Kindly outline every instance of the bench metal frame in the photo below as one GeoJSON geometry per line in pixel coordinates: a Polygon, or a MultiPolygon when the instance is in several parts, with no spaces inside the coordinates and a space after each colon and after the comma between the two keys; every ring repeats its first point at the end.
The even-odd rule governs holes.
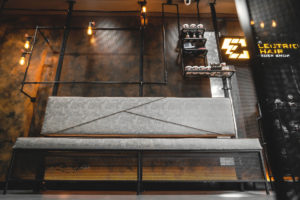
{"type": "MultiPolygon", "coordinates": [[[[7,193],[9,182],[15,180],[10,177],[12,177],[13,167],[16,155],[19,151],[26,152],[33,152],[40,151],[40,164],[35,175],[34,185],[33,191],[39,193],[44,181],[45,167],[45,157],[51,153],[58,151],[61,152],[107,152],[136,152],[137,162],[137,172],[136,191],[137,195],[141,194],[143,190],[143,182],[176,182],[199,183],[206,183],[210,182],[215,183],[221,182],[236,183],[241,183],[241,189],[244,190],[244,183],[250,182],[255,183],[264,183],[265,187],[266,194],[270,194],[265,170],[265,166],[263,158],[262,150],[142,150],[138,149],[136,150],[108,149],[55,149],[13,149],[12,155],[9,167],[6,175],[6,179],[4,187],[3,194],[7,193]],[[169,152],[192,153],[245,153],[257,153],[259,157],[260,165],[264,178],[264,180],[230,180],[226,181],[222,180],[213,180],[187,181],[143,181],[143,152],[169,152]]],[[[79,180],[86,182],[95,182],[95,180],[79,180]]],[[[79,182],[77,181],[67,181],[70,182],[79,182]]],[[[21,181],[20,179],[16,181],[21,181]]],[[[50,181],[55,181],[54,179],[50,181]]]]}

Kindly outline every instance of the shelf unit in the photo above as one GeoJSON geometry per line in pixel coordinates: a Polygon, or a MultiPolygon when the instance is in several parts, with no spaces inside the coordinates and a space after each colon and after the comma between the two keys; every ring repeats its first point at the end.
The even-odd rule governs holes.
{"type": "Polygon", "coordinates": [[[207,41],[204,37],[205,29],[203,28],[182,28],[180,32],[181,59],[182,71],[184,77],[194,78],[205,77],[229,78],[231,78],[235,71],[233,66],[228,66],[227,65],[228,69],[223,71],[221,66],[215,67],[211,67],[215,69],[208,68],[207,55],[208,51],[205,46],[207,41]],[[187,60],[194,63],[189,66],[198,65],[201,63],[202,67],[207,69],[200,69],[194,70],[196,69],[188,70],[186,69],[187,63],[187,60]],[[197,63],[192,61],[198,59],[197,63]]]}
{"type": "Polygon", "coordinates": [[[180,50],[181,56],[181,61],[183,76],[186,77],[197,77],[201,74],[207,76],[207,70],[200,70],[186,71],[185,68],[187,59],[189,59],[189,61],[196,59],[201,59],[201,63],[204,63],[204,65],[207,65],[207,60],[206,58],[208,51],[205,47],[207,40],[204,36],[205,30],[204,28],[182,28],[180,32],[180,40],[181,52],[180,50]]]}
{"type": "Polygon", "coordinates": [[[235,72],[235,70],[184,70],[184,76],[187,77],[195,78],[200,76],[203,77],[207,77],[226,78],[231,78],[232,76],[235,72]]]}

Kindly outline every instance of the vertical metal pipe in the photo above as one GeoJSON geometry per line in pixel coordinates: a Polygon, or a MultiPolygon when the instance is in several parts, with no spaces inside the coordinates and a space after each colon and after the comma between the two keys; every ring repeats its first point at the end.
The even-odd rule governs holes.
{"type": "Polygon", "coordinates": [[[217,21],[217,19],[215,7],[215,2],[213,3],[209,3],[211,11],[212,20],[214,28],[215,35],[217,46],[218,53],[220,62],[222,62],[222,58],[220,48],[219,31],[217,21]]]}
{"type": "MultiPolygon", "coordinates": [[[[63,38],[61,46],[60,55],[57,68],[55,77],[55,81],[59,81],[60,79],[64,57],[65,52],[68,38],[70,31],[70,29],[69,29],[72,16],[73,7],[75,3],[75,0],[70,0],[68,1],[69,5],[66,22],[65,24],[63,38]]],[[[55,83],[53,89],[52,94],[53,96],[57,96],[59,85],[59,83],[55,83]]]]}
{"type": "Polygon", "coordinates": [[[4,0],[1,2],[0,11],[0,17],[1,15],[3,10],[8,0],[4,0]]]}
{"type": "Polygon", "coordinates": [[[6,178],[3,191],[3,195],[5,195],[7,192],[8,186],[12,171],[13,167],[14,160],[16,155],[16,150],[13,149],[12,155],[8,169],[6,176],[6,178]]]}
{"type": "Polygon", "coordinates": [[[142,152],[140,151],[138,151],[137,160],[137,166],[138,164],[137,169],[137,195],[141,194],[142,184],[142,152]]]}
{"type": "Polygon", "coordinates": [[[180,16],[178,4],[173,4],[176,6],[177,12],[177,24],[178,32],[178,36],[180,36],[180,16]]]}
{"type": "Polygon", "coordinates": [[[199,4],[200,0],[196,0],[197,2],[197,16],[198,24],[200,24],[200,17],[199,4]]]}
{"type": "Polygon", "coordinates": [[[166,59],[166,46],[165,37],[166,39],[165,32],[165,19],[164,4],[162,4],[162,29],[163,45],[163,52],[164,68],[164,81],[167,85],[168,80],[168,76],[167,72],[168,74],[166,59]]]}
{"type": "Polygon", "coordinates": [[[266,194],[269,195],[270,193],[268,185],[268,183],[265,168],[266,170],[264,163],[263,154],[261,150],[259,153],[260,164],[263,172],[263,174],[265,181],[265,186],[266,194]]]}
{"type": "Polygon", "coordinates": [[[144,20],[144,24],[142,26],[141,24],[140,31],[140,60],[139,75],[139,79],[140,83],[139,88],[139,96],[142,97],[143,95],[144,76],[143,71],[144,73],[144,31],[146,23],[146,18],[144,14],[143,16],[144,20]]]}
{"type": "Polygon", "coordinates": [[[229,98],[229,89],[231,88],[228,87],[227,78],[225,77],[223,78],[222,79],[223,84],[224,96],[227,98],[229,98]]]}

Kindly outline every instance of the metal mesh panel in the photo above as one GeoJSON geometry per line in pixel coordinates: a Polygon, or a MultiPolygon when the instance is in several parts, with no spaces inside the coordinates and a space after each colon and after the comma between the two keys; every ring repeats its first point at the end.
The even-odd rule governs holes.
{"type": "MultiPolygon", "coordinates": [[[[264,116],[263,120],[266,139],[271,158],[271,164],[276,183],[276,187],[278,187],[278,195],[279,199],[298,199],[300,195],[299,192],[299,184],[290,185],[289,182],[300,174],[299,158],[300,150],[300,123],[299,119],[300,97],[299,83],[300,69],[300,64],[299,49],[297,50],[283,50],[291,55],[287,58],[260,58],[261,66],[253,66],[257,72],[256,76],[261,77],[259,81],[260,83],[258,90],[260,94],[260,99],[264,116]],[[287,177],[293,177],[288,180],[287,177]]],[[[248,3],[252,19],[255,23],[253,27],[255,38],[257,43],[267,43],[272,44],[276,43],[287,44],[299,44],[300,40],[299,11],[299,1],[295,0],[263,0],[248,0],[248,3]]]]}
{"type": "Polygon", "coordinates": [[[258,153],[210,153],[206,152],[200,153],[185,153],[162,152],[158,153],[145,153],[143,159],[143,181],[150,181],[158,180],[165,181],[262,181],[264,180],[261,166],[260,165],[258,153]]]}

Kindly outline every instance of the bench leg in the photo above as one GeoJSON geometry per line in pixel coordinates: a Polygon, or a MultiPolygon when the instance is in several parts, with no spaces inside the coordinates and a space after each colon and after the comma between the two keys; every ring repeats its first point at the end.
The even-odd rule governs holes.
{"type": "Polygon", "coordinates": [[[12,155],[8,169],[6,176],[6,178],[3,191],[3,195],[5,195],[7,193],[9,181],[10,179],[13,167],[13,165],[16,153],[16,150],[13,149],[12,155]]]}
{"type": "Polygon", "coordinates": [[[244,192],[245,190],[245,183],[240,183],[240,191],[244,192]]]}
{"type": "Polygon", "coordinates": [[[35,179],[35,184],[33,190],[34,193],[40,193],[41,188],[44,180],[45,168],[45,157],[44,153],[41,153],[39,156],[39,166],[37,168],[35,179]]]}
{"type": "Polygon", "coordinates": [[[263,157],[262,151],[260,151],[259,154],[261,166],[263,173],[265,181],[264,183],[265,185],[266,194],[269,195],[270,193],[268,185],[268,181],[266,175],[264,162],[263,157]]]}
{"type": "Polygon", "coordinates": [[[142,190],[142,152],[140,151],[138,151],[137,160],[137,195],[140,195],[142,190]]]}

